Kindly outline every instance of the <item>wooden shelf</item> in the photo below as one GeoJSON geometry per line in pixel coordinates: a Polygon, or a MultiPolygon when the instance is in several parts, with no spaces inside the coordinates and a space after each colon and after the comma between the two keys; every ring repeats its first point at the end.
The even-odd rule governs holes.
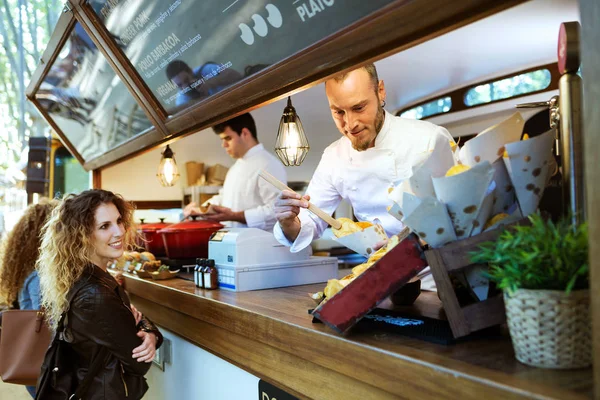
{"type": "MultiPolygon", "coordinates": [[[[313,324],[307,310],[315,305],[306,293],[322,290],[322,284],[238,293],[198,289],[191,282],[180,279],[158,282],[148,281],[126,275],[126,287],[136,307],[156,323],[224,359],[302,398],[327,399],[384,399],[388,398],[483,399],[542,398],[555,399],[582,399],[590,397],[593,389],[592,370],[547,370],[528,367],[515,360],[508,336],[473,340],[449,346],[438,345],[389,333],[352,331],[345,337],[335,334],[322,324],[313,324]]],[[[444,314],[436,294],[423,294],[409,311],[435,317],[444,314]]]]}

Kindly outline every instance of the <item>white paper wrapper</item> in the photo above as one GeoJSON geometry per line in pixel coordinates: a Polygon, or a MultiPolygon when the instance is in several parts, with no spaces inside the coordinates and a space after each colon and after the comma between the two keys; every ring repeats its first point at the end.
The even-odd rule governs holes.
{"type": "Polygon", "coordinates": [[[397,203],[401,206],[402,205],[403,195],[406,192],[411,194],[415,194],[411,190],[408,179],[394,183],[393,190],[388,194],[388,198],[395,203],[397,203]]]}
{"type": "Polygon", "coordinates": [[[489,279],[484,276],[484,273],[489,269],[485,266],[478,265],[474,265],[466,269],[464,272],[466,280],[470,288],[480,301],[486,300],[488,296],[489,288],[489,279]]]}
{"type": "Polygon", "coordinates": [[[453,226],[446,209],[446,206],[433,197],[426,197],[421,203],[410,215],[404,218],[404,223],[432,247],[436,248],[457,239],[453,226]]]}
{"type": "Polygon", "coordinates": [[[421,200],[412,193],[408,179],[395,185],[393,191],[387,196],[393,203],[388,212],[389,214],[402,221],[405,216],[409,214],[420,204],[421,200]]]}
{"type": "Polygon", "coordinates": [[[400,221],[402,221],[404,217],[404,215],[401,208],[397,203],[393,203],[393,205],[388,209],[388,213],[400,221]]]}
{"type": "Polygon", "coordinates": [[[457,239],[468,238],[473,228],[473,225],[481,209],[482,203],[492,181],[494,170],[489,162],[483,162],[476,165],[469,170],[453,176],[438,178],[433,178],[433,183],[435,190],[437,199],[446,205],[448,210],[448,214],[453,224],[457,239]]]}
{"type": "Polygon", "coordinates": [[[374,245],[388,238],[383,227],[379,224],[374,224],[374,225],[362,231],[334,239],[344,246],[367,258],[374,252],[374,245]]]}
{"type": "Polygon", "coordinates": [[[424,198],[428,196],[435,196],[432,182],[432,178],[443,177],[449,168],[454,165],[454,157],[448,140],[445,136],[437,135],[433,150],[428,158],[421,163],[412,167],[412,175],[409,179],[410,188],[414,194],[420,198],[424,198]]]}
{"type": "Polygon", "coordinates": [[[513,212],[509,214],[509,216],[494,224],[485,229],[485,232],[490,231],[499,227],[503,225],[507,225],[513,222],[523,219],[522,213],[521,212],[518,206],[515,205],[514,210],[513,212]]]}
{"type": "Polygon", "coordinates": [[[490,188],[485,196],[476,219],[473,223],[473,229],[470,234],[470,236],[474,236],[482,232],[484,226],[487,220],[493,215],[492,211],[493,207],[493,202],[495,194],[497,188],[494,182],[491,183],[490,188]]]}
{"type": "Polygon", "coordinates": [[[464,146],[460,149],[459,157],[462,163],[471,167],[485,161],[492,163],[503,156],[506,144],[520,140],[524,124],[524,120],[520,113],[517,112],[507,119],[483,131],[473,138],[466,142],[464,146]]]}
{"type": "Polygon", "coordinates": [[[506,150],[508,154],[508,158],[503,158],[505,164],[509,175],[516,192],[516,196],[522,213],[525,218],[536,210],[553,167],[552,154],[552,149],[554,137],[553,135],[554,131],[552,130],[541,135],[522,141],[506,144],[506,150]]]}
{"type": "Polygon", "coordinates": [[[493,179],[496,185],[496,189],[494,195],[492,214],[493,215],[500,213],[507,213],[516,201],[514,186],[513,186],[509,176],[503,159],[497,159],[492,165],[495,171],[493,179]]]}

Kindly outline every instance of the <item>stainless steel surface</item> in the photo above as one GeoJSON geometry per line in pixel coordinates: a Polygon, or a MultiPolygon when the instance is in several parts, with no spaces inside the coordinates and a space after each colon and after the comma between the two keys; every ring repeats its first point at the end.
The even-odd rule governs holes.
{"type": "Polygon", "coordinates": [[[558,106],[559,100],[559,96],[552,96],[549,101],[540,102],[536,102],[517,104],[516,108],[550,108],[550,128],[556,128],[560,119],[559,107],[558,106]]]}
{"type": "Polygon", "coordinates": [[[573,223],[581,223],[586,219],[585,212],[585,190],[583,182],[583,154],[581,102],[582,94],[582,80],[578,75],[569,73],[562,76],[559,81],[559,90],[560,96],[559,105],[561,117],[560,122],[560,130],[561,153],[563,184],[563,197],[564,203],[568,208],[573,223]]]}

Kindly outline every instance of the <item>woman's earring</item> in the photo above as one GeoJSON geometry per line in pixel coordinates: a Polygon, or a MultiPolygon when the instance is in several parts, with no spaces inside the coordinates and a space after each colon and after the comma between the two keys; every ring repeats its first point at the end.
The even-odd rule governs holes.
{"type": "Polygon", "coordinates": [[[386,102],[387,101],[383,100],[381,107],[384,108],[386,104],[386,102]]]}

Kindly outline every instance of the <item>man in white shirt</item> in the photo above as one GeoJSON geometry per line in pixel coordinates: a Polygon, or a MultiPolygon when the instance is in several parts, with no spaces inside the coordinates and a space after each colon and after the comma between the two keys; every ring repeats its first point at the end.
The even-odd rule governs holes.
{"type": "Polygon", "coordinates": [[[404,225],[387,213],[388,199],[388,189],[394,183],[410,177],[412,165],[427,152],[435,147],[436,141],[454,141],[446,129],[427,122],[396,117],[384,110],[386,93],[383,81],[379,81],[374,64],[370,64],[326,81],[325,88],[334,122],[343,137],[326,148],[304,197],[288,191],[281,192],[275,203],[275,212],[278,222],[274,229],[275,238],[283,244],[290,246],[292,252],[300,251],[321,235],[328,224],[307,211],[308,200],[331,215],[343,199],[350,203],[358,220],[372,221],[376,218],[380,220],[388,235],[398,234],[404,225]]]}
{"type": "MultiPolygon", "coordinates": [[[[202,205],[211,204],[211,213],[204,215],[204,219],[221,222],[228,222],[230,227],[253,227],[265,230],[271,230],[276,221],[273,205],[279,191],[259,176],[259,171],[264,169],[282,182],[287,182],[286,172],[281,162],[265,149],[263,145],[258,143],[255,121],[249,113],[245,113],[221,124],[214,126],[213,130],[218,134],[227,153],[236,161],[227,173],[224,184],[218,195],[214,196],[202,205]]],[[[184,210],[184,216],[201,214],[200,208],[194,203],[189,203],[184,210]]]]}

